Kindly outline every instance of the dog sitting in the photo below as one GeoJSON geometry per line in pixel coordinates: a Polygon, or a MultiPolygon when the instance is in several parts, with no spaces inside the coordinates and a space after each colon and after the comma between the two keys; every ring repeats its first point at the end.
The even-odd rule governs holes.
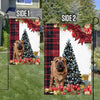
{"type": "Polygon", "coordinates": [[[13,53],[13,60],[14,62],[15,58],[18,59],[22,59],[22,56],[24,52],[24,42],[21,40],[17,40],[14,42],[13,53]]]}
{"type": "Polygon", "coordinates": [[[54,87],[53,86],[53,78],[54,78],[57,89],[59,86],[63,86],[64,84],[65,79],[67,75],[67,71],[66,60],[64,57],[56,57],[52,60],[54,61],[51,61],[51,70],[50,83],[50,88],[54,87]]]}

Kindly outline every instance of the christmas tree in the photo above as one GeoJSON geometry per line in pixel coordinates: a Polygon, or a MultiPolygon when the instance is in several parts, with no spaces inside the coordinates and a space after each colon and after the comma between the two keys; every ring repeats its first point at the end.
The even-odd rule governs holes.
{"type": "Polygon", "coordinates": [[[34,56],[33,57],[33,52],[31,46],[28,36],[26,30],[25,30],[22,36],[22,39],[21,39],[24,43],[24,51],[22,59],[23,58],[33,58],[34,56]]]}
{"type": "Polygon", "coordinates": [[[68,40],[67,45],[66,45],[63,53],[63,57],[66,58],[67,70],[68,71],[65,81],[65,85],[64,83],[65,87],[67,84],[75,84],[73,85],[77,84],[81,84],[82,83],[80,71],[79,71],[77,62],[76,61],[76,60],[72,46],[70,42],[70,40],[68,40]]]}

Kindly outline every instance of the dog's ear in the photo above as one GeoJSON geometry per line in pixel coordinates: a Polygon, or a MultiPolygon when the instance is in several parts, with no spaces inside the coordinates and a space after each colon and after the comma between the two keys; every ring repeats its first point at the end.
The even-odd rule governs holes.
{"type": "Polygon", "coordinates": [[[53,61],[56,61],[58,58],[59,57],[54,57],[53,61]]]}
{"type": "Polygon", "coordinates": [[[18,43],[19,41],[20,40],[16,40],[15,43],[18,43]]]}

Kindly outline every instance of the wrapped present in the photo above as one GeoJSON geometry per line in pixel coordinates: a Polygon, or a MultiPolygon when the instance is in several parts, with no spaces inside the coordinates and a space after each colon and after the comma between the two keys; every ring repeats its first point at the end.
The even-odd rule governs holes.
{"type": "Polygon", "coordinates": [[[89,75],[91,74],[85,74],[81,75],[83,81],[87,80],[88,82],[89,79],[89,75]]]}

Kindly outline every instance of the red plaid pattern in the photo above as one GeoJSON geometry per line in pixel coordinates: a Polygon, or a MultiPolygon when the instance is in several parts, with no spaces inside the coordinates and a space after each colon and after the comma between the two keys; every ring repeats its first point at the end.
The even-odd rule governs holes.
{"type": "Polygon", "coordinates": [[[44,65],[45,63],[45,70],[44,68],[45,75],[44,86],[45,88],[49,88],[50,82],[50,72],[51,74],[50,70],[51,60],[52,62],[53,58],[59,56],[59,27],[54,27],[54,24],[47,24],[46,23],[44,32],[45,34],[44,33],[45,40],[45,44],[44,51],[45,61],[44,65]]]}
{"type": "Polygon", "coordinates": [[[16,21],[16,19],[9,19],[10,29],[10,60],[14,59],[13,58],[13,46],[14,44],[13,43],[17,40],[19,40],[19,21],[16,21]]]}

